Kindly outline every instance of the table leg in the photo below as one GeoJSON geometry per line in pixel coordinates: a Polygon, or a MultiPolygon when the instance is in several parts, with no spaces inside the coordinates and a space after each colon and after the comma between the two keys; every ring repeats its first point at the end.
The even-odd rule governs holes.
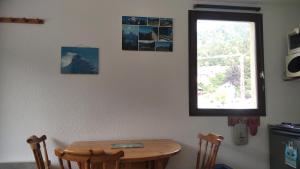
{"type": "Polygon", "coordinates": [[[148,161],[147,164],[147,169],[153,169],[154,167],[153,168],[154,161],[148,161]]]}
{"type": "Polygon", "coordinates": [[[120,168],[123,169],[154,169],[154,161],[145,161],[143,162],[131,162],[121,163],[120,168]]]}
{"type": "Polygon", "coordinates": [[[124,169],[132,169],[132,163],[124,163],[124,169]]]}
{"type": "Polygon", "coordinates": [[[162,158],[164,159],[159,159],[154,161],[154,169],[165,169],[168,162],[168,159],[170,158],[162,158]]]}
{"type": "Polygon", "coordinates": [[[79,162],[77,162],[79,169],[84,169],[84,167],[83,163],[79,162]]]}

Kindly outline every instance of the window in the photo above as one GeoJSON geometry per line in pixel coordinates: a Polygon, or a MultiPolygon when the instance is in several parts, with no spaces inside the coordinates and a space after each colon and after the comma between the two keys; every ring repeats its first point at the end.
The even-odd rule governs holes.
{"type": "Polygon", "coordinates": [[[263,52],[262,14],[254,13],[220,12],[212,11],[189,11],[189,102],[190,116],[218,116],[241,115],[265,115],[265,106],[263,52]]]}

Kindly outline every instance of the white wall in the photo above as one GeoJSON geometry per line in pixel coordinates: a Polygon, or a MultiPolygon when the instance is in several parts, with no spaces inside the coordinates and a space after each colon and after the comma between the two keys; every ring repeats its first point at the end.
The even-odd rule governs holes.
{"type": "Polygon", "coordinates": [[[21,161],[32,161],[33,157],[24,139],[33,134],[46,134],[52,161],[57,162],[52,150],[57,146],[62,146],[78,140],[126,139],[149,138],[170,138],[178,141],[183,147],[182,152],[170,160],[168,168],[172,169],[194,168],[197,145],[197,133],[211,131],[224,135],[225,139],[220,150],[218,161],[227,163],[236,169],[268,169],[268,141],[267,124],[285,121],[300,122],[299,104],[300,86],[300,81],[286,82],[282,80],[283,63],[286,52],[286,33],[299,24],[300,4],[267,3],[263,4],[264,24],[267,117],[262,118],[262,124],[256,137],[250,137],[250,144],[246,146],[234,146],[231,139],[231,130],[227,125],[227,117],[189,117],[188,112],[188,25],[187,14],[192,5],[192,1],[176,0],[101,0],[28,0],[24,1],[16,0],[0,0],[0,16],[40,17],[46,19],[46,25],[0,24],[0,162],[21,161]],[[121,19],[122,15],[169,17],[174,18],[174,53],[144,52],[121,51],[121,19]],[[60,75],[60,46],[91,46],[100,48],[100,75],[60,75]]]}

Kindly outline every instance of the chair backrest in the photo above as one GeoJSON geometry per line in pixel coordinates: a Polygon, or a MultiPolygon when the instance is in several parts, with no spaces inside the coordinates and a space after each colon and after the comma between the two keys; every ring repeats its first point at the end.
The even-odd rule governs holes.
{"type": "Polygon", "coordinates": [[[213,169],[215,164],[216,158],[218,151],[219,147],[221,143],[224,138],[221,136],[210,133],[206,135],[200,134],[198,135],[199,139],[199,149],[197,157],[197,160],[196,169],[213,169]]]}
{"type": "Polygon", "coordinates": [[[112,169],[110,168],[119,169],[120,167],[120,158],[124,156],[124,152],[122,151],[117,151],[113,153],[107,153],[102,150],[98,149],[88,150],[76,150],[76,152],[72,152],[67,150],[63,150],[59,148],[58,148],[56,149],[55,150],[55,154],[58,158],[61,169],[65,169],[63,160],[67,162],[68,169],[72,169],[72,167],[71,163],[74,162],[78,164],[80,169],[112,169]]]}
{"type": "Polygon", "coordinates": [[[30,146],[33,152],[36,163],[37,169],[50,169],[51,162],[50,161],[48,157],[48,155],[45,140],[48,138],[44,135],[40,137],[38,137],[34,135],[27,139],[27,143],[31,145],[30,146]],[[44,155],[44,159],[43,157],[41,149],[41,147],[40,143],[42,143],[43,147],[44,155]]]}

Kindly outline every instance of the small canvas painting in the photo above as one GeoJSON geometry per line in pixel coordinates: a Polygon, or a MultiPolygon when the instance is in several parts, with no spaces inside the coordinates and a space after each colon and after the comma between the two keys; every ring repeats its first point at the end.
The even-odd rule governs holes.
{"type": "Polygon", "coordinates": [[[173,19],[171,18],[146,17],[129,16],[122,16],[122,50],[145,51],[158,51],[173,52],[173,19]]]}
{"type": "Polygon", "coordinates": [[[159,40],[164,41],[169,41],[167,42],[174,40],[172,39],[173,37],[173,32],[172,28],[168,27],[160,27],[159,30],[159,40]]]}
{"type": "Polygon", "coordinates": [[[139,29],[139,40],[157,40],[158,38],[158,31],[157,27],[147,26],[140,26],[139,29]]]}
{"type": "Polygon", "coordinates": [[[173,25],[173,20],[169,18],[160,18],[160,26],[168,26],[172,27],[173,25]]]}
{"type": "Polygon", "coordinates": [[[148,20],[148,25],[154,26],[158,26],[159,24],[159,18],[149,17],[148,20]]]}
{"type": "Polygon", "coordinates": [[[173,51],[173,46],[172,42],[165,42],[159,41],[157,42],[156,43],[156,51],[173,51]]]}
{"type": "Polygon", "coordinates": [[[139,50],[142,51],[155,51],[155,42],[153,41],[139,41],[139,50]]]}
{"type": "Polygon", "coordinates": [[[139,32],[138,30],[138,26],[127,25],[123,25],[122,36],[122,49],[125,50],[138,50],[138,36],[139,32]]]}
{"type": "Polygon", "coordinates": [[[76,47],[75,47],[62,47],[61,50],[61,73],[64,74],[98,74],[99,72],[99,49],[97,48],[76,47]]]}

